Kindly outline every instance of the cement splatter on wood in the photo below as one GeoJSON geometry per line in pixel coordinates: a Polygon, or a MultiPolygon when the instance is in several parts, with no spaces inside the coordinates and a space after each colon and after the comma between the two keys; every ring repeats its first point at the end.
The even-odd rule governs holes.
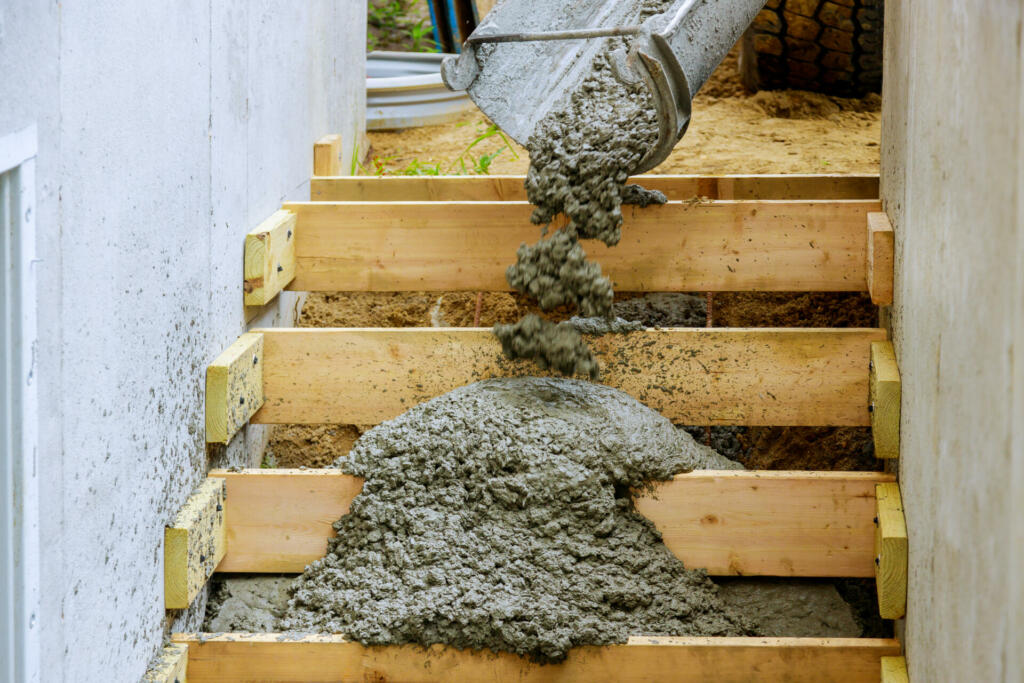
{"type": "Polygon", "coordinates": [[[366,644],[443,643],[460,647],[516,652],[540,661],[560,661],[573,646],[624,642],[631,635],[743,635],[751,631],[740,615],[719,600],[715,586],[702,570],[688,570],[661,542],[656,528],[634,510],[630,490],[690,469],[738,467],[701,445],[628,395],[600,385],[565,379],[520,378],[487,380],[449,392],[367,432],[340,466],[367,481],[348,514],[334,525],[338,533],[325,558],[312,564],[295,583],[283,629],[339,633],[366,644]]]}

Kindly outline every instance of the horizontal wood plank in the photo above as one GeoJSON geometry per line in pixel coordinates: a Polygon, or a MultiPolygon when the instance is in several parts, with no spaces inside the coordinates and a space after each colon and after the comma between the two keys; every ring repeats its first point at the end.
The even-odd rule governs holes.
{"type": "Polygon", "coordinates": [[[230,549],[216,569],[222,572],[301,573],[309,563],[326,555],[327,540],[335,535],[332,524],[348,512],[351,501],[362,489],[362,480],[333,469],[292,470],[284,469],[251,469],[239,471],[215,470],[210,474],[227,480],[229,517],[226,535],[230,549]]]}
{"type": "Polygon", "coordinates": [[[512,654],[457,649],[438,645],[426,649],[416,646],[367,647],[338,636],[293,636],[289,634],[174,634],[173,641],[189,644],[189,683],[221,683],[227,681],[304,681],[310,683],[364,683],[368,681],[400,681],[404,683],[504,683],[590,683],[597,680],[636,683],[655,681],[737,683],[784,681],[791,683],[878,683],[881,657],[900,654],[899,642],[893,639],[632,637],[625,645],[574,648],[563,663],[543,666],[512,654]]]}
{"type": "MultiPolygon", "coordinates": [[[[632,177],[629,181],[663,193],[671,200],[685,200],[695,197],[729,200],[808,199],[877,199],[879,195],[879,175],[786,174],[701,176],[697,175],[649,175],[632,177]]],[[[311,184],[311,201],[526,201],[525,175],[486,175],[482,176],[378,176],[313,177],[311,184]]]]}
{"type": "MultiPolygon", "coordinates": [[[[627,335],[610,334],[590,341],[601,363],[603,383],[625,391],[679,425],[866,426],[871,423],[867,407],[870,342],[887,339],[884,329],[759,328],[755,329],[703,328],[649,329],[627,335]]],[[[264,339],[263,406],[252,419],[258,423],[307,423],[375,424],[394,417],[424,401],[464,385],[489,377],[538,375],[535,364],[504,360],[499,343],[490,329],[406,328],[378,329],[261,329],[264,339]]]]}
{"type": "MultiPolygon", "coordinates": [[[[893,476],[885,473],[700,471],[680,475],[637,498],[637,508],[662,531],[665,543],[688,567],[705,568],[713,575],[756,575],[802,577],[874,577],[875,485],[893,481],[893,476]]],[[[324,470],[216,470],[210,474],[228,481],[228,551],[217,571],[268,573],[297,573],[326,553],[327,540],[335,535],[331,524],[348,512],[350,502],[361,491],[362,480],[328,468],[324,470]]]]}
{"type": "MultiPolygon", "coordinates": [[[[881,209],[878,200],[831,201],[677,202],[644,208],[625,207],[621,242],[612,249],[595,240],[584,240],[584,249],[622,291],[867,291],[867,213],[881,209]]],[[[533,207],[525,202],[302,202],[283,205],[296,214],[296,277],[287,288],[304,291],[508,291],[505,273],[521,244],[537,242],[542,232],[528,221],[533,207]]]]}

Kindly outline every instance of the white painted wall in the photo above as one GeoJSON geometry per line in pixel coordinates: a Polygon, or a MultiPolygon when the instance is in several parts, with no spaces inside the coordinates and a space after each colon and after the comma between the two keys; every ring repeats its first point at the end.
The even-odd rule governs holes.
{"type": "MultiPolygon", "coordinates": [[[[37,192],[40,314],[38,349],[42,500],[42,643],[43,681],[137,680],[159,648],[169,620],[162,609],[162,530],[209,466],[203,435],[203,375],[206,364],[245,329],[241,292],[243,235],[287,199],[307,198],[314,140],[327,133],[343,133],[348,168],[352,146],[363,126],[365,0],[180,0],[169,4],[134,0],[49,1],[7,0],[0,4],[0,137],[34,123],[38,126],[37,192]]],[[[254,429],[217,458],[219,463],[252,461],[262,443],[261,433],[254,429]]],[[[255,322],[262,325],[289,318],[295,298],[287,297],[255,322]]],[[[193,615],[169,615],[184,626],[195,620],[193,615]]]]}
{"type": "Polygon", "coordinates": [[[909,594],[905,639],[911,681],[1000,681],[1018,683],[1024,679],[1024,404],[1024,27],[1024,5],[1014,0],[969,3],[962,0],[905,0],[886,2],[886,57],[883,103],[883,197],[897,235],[897,288],[892,320],[903,380],[901,484],[909,531],[909,594]]]}

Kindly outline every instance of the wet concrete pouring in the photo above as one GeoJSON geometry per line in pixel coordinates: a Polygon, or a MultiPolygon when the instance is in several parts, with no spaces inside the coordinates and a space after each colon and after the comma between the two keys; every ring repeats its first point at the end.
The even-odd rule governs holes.
{"type": "MultiPolygon", "coordinates": [[[[612,247],[620,242],[623,202],[643,206],[666,203],[664,194],[626,183],[658,138],[658,120],[650,94],[644,86],[628,86],[614,76],[607,55],[626,42],[618,39],[607,41],[606,53],[597,55],[589,74],[564,102],[541,120],[526,146],[531,160],[525,184],[529,201],[536,206],[530,219],[546,234],[558,216],[564,216],[568,222],[551,236],[519,248],[516,263],[508,268],[506,278],[512,289],[532,295],[544,311],[566,304],[575,305],[581,317],[612,318],[613,286],[596,263],[587,261],[580,239],[596,239],[612,247]]],[[[546,370],[550,368],[566,375],[579,374],[596,379],[600,373],[598,363],[577,328],[569,325],[558,325],[532,313],[518,323],[494,327],[507,357],[514,359],[530,359],[546,370]]],[[[650,0],[641,7],[639,21],[663,10],[668,3],[650,0]]]]}
{"type": "MultiPolygon", "coordinates": [[[[686,568],[663,544],[655,527],[633,509],[632,491],[692,469],[741,468],[622,392],[577,380],[541,378],[486,380],[443,395],[365,433],[336,465],[367,481],[348,514],[336,522],[328,553],[297,578],[254,577],[225,580],[211,601],[205,629],[339,633],[365,644],[435,644],[513,652],[543,663],[562,660],[572,646],[623,643],[631,635],[860,636],[866,627],[829,581],[710,580],[701,568],[686,568]]],[[[547,231],[560,213],[569,223],[534,245],[523,245],[506,275],[510,286],[535,298],[543,310],[572,305],[582,317],[556,324],[534,314],[494,329],[507,356],[534,360],[542,369],[597,379],[601,372],[583,336],[642,329],[632,310],[613,308],[612,284],[586,256],[580,239],[598,239],[611,247],[620,240],[621,204],[664,203],[665,197],[625,183],[657,136],[654,115],[646,94],[620,84],[600,56],[591,74],[529,141],[528,199],[537,206],[532,220],[547,231]]],[[[703,315],[700,298],[687,298],[695,320],[703,315]]]]}

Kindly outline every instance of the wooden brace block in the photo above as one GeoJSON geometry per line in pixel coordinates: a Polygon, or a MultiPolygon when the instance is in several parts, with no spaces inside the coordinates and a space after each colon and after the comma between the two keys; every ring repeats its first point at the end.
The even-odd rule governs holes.
{"type": "Polygon", "coordinates": [[[188,643],[170,643],[163,648],[155,663],[146,673],[142,679],[142,683],[186,683],[186,674],[188,659],[188,643]]]}
{"type": "Polygon", "coordinates": [[[189,675],[194,683],[233,681],[303,681],[307,683],[346,683],[396,681],[407,683],[499,683],[512,680],[521,683],[589,683],[595,681],[615,681],[619,683],[647,683],[653,681],[673,681],[679,683],[747,683],[757,681],[877,683],[881,657],[899,654],[899,642],[893,639],[842,638],[699,637],[633,636],[624,644],[571,648],[566,659],[556,664],[539,664],[519,655],[436,645],[426,649],[415,645],[387,646],[365,646],[334,635],[297,636],[268,633],[186,634],[173,634],[173,641],[190,643],[189,675]]]}
{"type": "Polygon", "coordinates": [[[867,278],[868,290],[873,302],[881,307],[893,304],[894,290],[894,231],[886,213],[880,212],[868,213],[867,278]]]}
{"type": "Polygon", "coordinates": [[[261,306],[267,304],[294,279],[296,266],[295,245],[295,236],[296,216],[292,212],[281,210],[276,212],[246,236],[245,243],[244,270],[244,302],[246,306],[261,306]]]}
{"type": "Polygon", "coordinates": [[[341,136],[337,134],[329,134],[318,140],[314,146],[314,176],[340,176],[341,152],[341,136]]]}
{"type": "Polygon", "coordinates": [[[887,619],[898,619],[905,616],[907,589],[908,535],[898,483],[881,483],[876,485],[876,522],[875,545],[876,583],[879,607],[881,617],[887,619]]]}
{"type": "Polygon", "coordinates": [[[164,554],[165,570],[165,608],[170,609],[186,609],[212,574],[226,553],[227,545],[225,504],[227,491],[226,480],[222,478],[207,478],[189,498],[176,517],[172,525],[165,528],[164,554]]]}
{"type": "Polygon", "coordinates": [[[206,437],[208,443],[227,444],[235,433],[261,408],[264,402],[263,379],[263,334],[245,333],[221,354],[207,369],[206,382],[206,437]]]}
{"type": "Polygon", "coordinates": [[[892,343],[888,341],[871,342],[871,356],[869,386],[869,400],[875,456],[883,459],[898,458],[900,453],[901,385],[901,380],[892,343]]]}
{"type": "Polygon", "coordinates": [[[881,683],[909,683],[909,679],[905,657],[901,656],[883,656],[881,659],[881,683]]]}

